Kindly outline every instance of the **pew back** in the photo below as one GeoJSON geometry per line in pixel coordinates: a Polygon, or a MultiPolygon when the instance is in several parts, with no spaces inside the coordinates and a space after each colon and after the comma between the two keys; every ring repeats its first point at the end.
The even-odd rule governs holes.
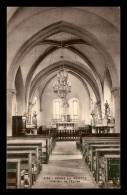
{"type": "Polygon", "coordinates": [[[23,141],[23,142],[27,141],[25,142],[29,141],[31,143],[35,143],[39,141],[42,142],[43,158],[43,163],[48,163],[48,160],[50,155],[52,151],[53,144],[51,144],[52,142],[52,137],[50,136],[44,136],[46,137],[42,136],[32,136],[12,137],[11,136],[7,138],[7,143],[9,143],[9,141],[13,140],[14,144],[15,142],[20,143],[23,141]]]}
{"type": "Polygon", "coordinates": [[[112,188],[118,188],[116,189],[120,188],[120,155],[112,154],[108,155],[104,155],[104,166],[103,166],[100,168],[101,172],[101,178],[100,183],[102,187],[103,185],[103,188],[107,188],[105,189],[112,188]]]}
{"type": "Polygon", "coordinates": [[[36,152],[36,154],[35,152],[37,162],[39,158],[39,150],[38,146],[14,146],[10,145],[12,146],[7,146],[7,150],[9,151],[13,151],[26,150],[32,150],[36,152]]]}
{"type": "Polygon", "coordinates": [[[7,174],[6,178],[7,176],[6,184],[7,188],[13,188],[13,189],[15,188],[20,189],[21,187],[21,160],[19,159],[7,159],[7,169],[6,174],[7,174]],[[16,174],[13,174],[14,173],[16,174]]]}
{"type": "Polygon", "coordinates": [[[48,162],[49,154],[47,145],[47,141],[45,140],[37,140],[23,139],[25,140],[20,139],[16,139],[12,140],[14,139],[9,139],[8,141],[7,139],[7,144],[8,146],[12,144],[15,145],[23,145],[21,146],[28,145],[32,145],[30,146],[36,145],[40,143],[41,143],[42,147],[41,149],[42,153],[41,155],[42,157],[42,163],[47,163],[48,162]]]}
{"type": "Polygon", "coordinates": [[[23,142],[25,141],[20,142],[19,140],[19,142],[14,140],[15,141],[11,140],[8,140],[7,143],[7,148],[14,147],[19,147],[23,149],[24,148],[25,149],[26,147],[26,150],[31,147],[31,148],[36,147],[38,147],[38,157],[41,161],[41,164],[43,162],[42,157],[43,157],[42,148],[42,142],[37,142],[33,143],[28,141],[23,142]]]}
{"type": "MultiPolygon", "coordinates": [[[[116,165],[112,159],[110,159],[110,163],[108,165],[109,159],[109,157],[116,156],[120,156],[120,134],[103,134],[88,135],[82,134],[80,138],[80,142],[76,142],[77,148],[81,150],[83,154],[83,159],[85,159],[85,163],[89,168],[91,172],[97,183],[98,184],[102,175],[101,174],[101,169],[103,173],[103,167],[105,167],[105,174],[108,169],[107,166],[109,166],[111,164],[112,170],[115,170],[115,165],[119,170],[120,166],[120,162],[116,165]],[[105,156],[107,156],[107,165],[104,162],[106,158],[105,156]],[[114,163],[111,163],[112,161],[114,163]]],[[[116,177],[115,182],[113,182],[118,184],[119,182],[119,177],[117,179],[116,177]],[[118,180],[118,182],[116,182],[116,179],[118,180]]],[[[115,177],[117,176],[113,176],[115,177]]],[[[117,174],[117,171],[116,172],[117,174]]]]}
{"type": "Polygon", "coordinates": [[[96,180],[98,184],[99,178],[99,162],[101,159],[104,160],[104,155],[111,154],[120,154],[120,148],[98,148],[100,149],[95,149],[95,153],[96,159],[95,158],[96,162],[96,180]]]}
{"type": "Polygon", "coordinates": [[[24,170],[25,167],[26,171],[28,168],[28,174],[30,181],[30,189],[32,186],[32,154],[33,154],[37,153],[30,150],[31,151],[26,150],[28,151],[24,150],[25,151],[21,150],[23,151],[17,151],[13,150],[15,151],[7,151],[7,159],[11,158],[15,159],[15,158],[17,159],[18,157],[21,161],[21,170],[24,170]],[[24,166],[24,160],[27,161],[25,165],[27,166],[24,166]],[[23,161],[23,165],[22,163],[23,161]]]}
{"type": "Polygon", "coordinates": [[[104,145],[106,144],[100,145],[102,144],[98,145],[96,144],[94,145],[95,144],[91,145],[88,147],[88,151],[86,152],[85,157],[84,157],[86,162],[88,162],[90,170],[93,171],[93,158],[95,155],[95,150],[98,148],[106,148],[104,149],[109,148],[120,148],[120,145],[118,144],[108,144],[104,145]]]}
{"type": "Polygon", "coordinates": [[[37,174],[39,174],[41,169],[42,164],[41,163],[40,155],[39,154],[39,150],[38,146],[19,146],[21,145],[17,146],[14,146],[10,145],[12,146],[7,146],[7,151],[19,151],[24,150],[28,151],[29,150],[37,152],[34,154],[36,155],[31,157],[33,158],[32,161],[32,165],[33,165],[35,177],[37,177],[37,174]],[[38,173],[35,174],[36,171],[38,173]]]}

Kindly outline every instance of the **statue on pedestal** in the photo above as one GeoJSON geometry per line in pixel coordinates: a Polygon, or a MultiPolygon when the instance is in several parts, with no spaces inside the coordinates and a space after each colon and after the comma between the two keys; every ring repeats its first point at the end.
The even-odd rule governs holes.
{"type": "Polygon", "coordinates": [[[34,124],[36,129],[37,127],[37,115],[36,110],[33,114],[32,120],[33,126],[34,124]]]}
{"type": "Polygon", "coordinates": [[[109,105],[106,99],[106,102],[104,106],[105,106],[105,115],[108,115],[110,111],[109,105]]]}

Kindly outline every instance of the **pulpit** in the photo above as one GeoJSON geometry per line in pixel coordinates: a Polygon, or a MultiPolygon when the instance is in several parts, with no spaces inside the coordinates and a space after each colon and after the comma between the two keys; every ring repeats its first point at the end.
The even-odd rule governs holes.
{"type": "Polygon", "coordinates": [[[24,122],[22,118],[22,116],[12,116],[12,134],[13,136],[20,135],[24,134],[24,130],[23,132],[24,126],[24,122]]]}

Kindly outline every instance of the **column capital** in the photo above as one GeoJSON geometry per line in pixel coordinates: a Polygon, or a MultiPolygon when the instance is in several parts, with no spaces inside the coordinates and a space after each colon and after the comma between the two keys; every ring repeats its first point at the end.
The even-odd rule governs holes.
{"type": "Polygon", "coordinates": [[[16,90],[14,89],[7,89],[6,91],[8,96],[10,97],[14,97],[12,96],[16,94],[16,90]]]}
{"type": "Polygon", "coordinates": [[[111,93],[115,96],[113,97],[117,96],[120,96],[120,88],[119,87],[115,87],[111,89],[111,93]]]}

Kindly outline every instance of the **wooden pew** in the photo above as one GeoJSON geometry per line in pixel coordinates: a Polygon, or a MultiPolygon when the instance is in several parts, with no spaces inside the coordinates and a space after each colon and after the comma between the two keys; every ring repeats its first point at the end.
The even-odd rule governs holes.
{"type": "Polygon", "coordinates": [[[82,143],[82,150],[83,154],[86,154],[88,152],[89,148],[88,149],[89,145],[96,144],[120,144],[120,139],[115,137],[110,137],[112,138],[108,137],[85,137],[87,138],[83,138],[82,143]]]}
{"type": "Polygon", "coordinates": [[[120,142],[119,140],[114,140],[116,139],[112,140],[106,140],[108,139],[104,140],[89,140],[84,143],[86,144],[83,144],[82,151],[83,155],[86,156],[88,155],[89,147],[89,146],[94,144],[101,145],[106,144],[104,145],[114,144],[118,144],[119,146],[120,142]]]}
{"type": "Polygon", "coordinates": [[[41,172],[43,162],[43,158],[42,147],[42,142],[40,142],[38,141],[33,143],[33,141],[26,141],[28,140],[23,141],[19,140],[21,141],[13,140],[15,141],[11,140],[7,140],[7,148],[9,146],[13,146],[11,147],[16,146],[14,147],[19,146],[23,148],[24,147],[32,147],[36,146],[34,147],[38,146],[38,157],[40,165],[40,170],[41,172]]]}
{"type": "Polygon", "coordinates": [[[80,137],[80,143],[81,143],[85,140],[89,139],[93,140],[91,139],[97,139],[101,138],[102,139],[107,139],[105,138],[110,139],[111,139],[114,138],[112,139],[116,138],[120,139],[120,134],[118,133],[109,133],[101,134],[103,133],[97,134],[92,134],[94,133],[88,134],[84,134],[82,133],[80,137]]]}
{"type": "Polygon", "coordinates": [[[86,162],[90,164],[87,166],[89,166],[91,171],[93,170],[95,176],[94,176],[98,184],[99,184],[100,180],[99,175],[99,166],[102,165],[102,160],[103,162],[104,155],[115,155],[120,153],[120,135],[112,135],[108,136],[108,134],[105,136],[98,135],[94,137],[92,136],[94,135],[88,136],[84,136],[86,137],[81,136],[80,140],[81,141],[76,144],[79,149],[81,150],[84,155],[86,155],[86,162]],[[98,156],[96,153],[98,147],[98,156]],[[93,163],[90,162],[94,161],[93,162],[93,163]],[[100,153],[99,151],[100,148],[100,153]],[[95,153],[95,157],[94,155],[95,153]]]}
{"type": "Polygon", "coordinates": [[[120,139],[118,138],[91,138],[93,139],[89,138],[90,139],[86,138],[88,139],[84,139],[82,142],[83,147],[85,145],[89,142],[98,142],[96,141],[100,142],[105,141],[111,141],[109,142],[114,141],[120,142],[120,139]]]}
{"type": "Polygon", "coordinates": [[[32,154],[36,152],[29,151],[23,150],[25,151],[7,151],[7,161],[10,157],[11,159],[13,158],[14,160],[19,158],[19,159],[21,163],[20,162],[21,168],[21,170],[28,170],[27,174],[28,172],[29,184],[30,189],[32,186],[32,154]],[[26,161],[28,161],[24,163],[26,164],[23,164],[25,160],[26,161]]]}
{"type": "Polygon", "coordinates": [[[25,171],[21,171],[21,159],[7,159],[7,165],[6,176],[7,174],[6,179],[6,185],[7,189],[12,189],[16,188],[17,189],[24,188],[24,177],[25,171]]]}
{"type": "Polygon", "coordinates": [[[34,180],[36,180],[37,176],[40,172],[40,163],[39,154],[39,150],[38,146],[20,146],[22,145],[16,146],[14,146],[10,145],[12,146],[7,146],[7,151],[17,151],[21,150],[19,151],[23,150],[27,150],[25,151],[29,150],[37,152],[35,154],[35,160],[34,158],[35,163],[33,165],[34,176],[34,180]]]}
{"type": "Polygon", "coordinates": [[[83,146],[87,141],[96,140],[115,140],[113,139],[117,140],[121,140],[120,139],[119,137],[82,137],[80,141],[76,142],[77,149],[78,148],[81,152],[83,150],[83,146]]]}
{"type": "Polygon", "coordinates": [[[87,138],[82,138],[82,143],[81,141],[82,146],[81,144],[82,152],[84,148],[85,145],[86,147],[87,143],[97,143],[95,142],[102,143],[104,141],[109,141],[109,142],[113,141],[117,141],[119,143],[120,142],[120,138],[118,137],[85,137],[87,138]]]}
{"type": "Polygon", "coordinates": [[[12,147],[13,143],[11,146],[7,146],[7,150],[10,151],[18,151],[27,150],[25,151],[29,150],[30,152],[30,149],[33,153],[32,154],[32,184],[34,184],[35,180],[36,182],[37,177],[40,172],[42,164],[42,158],[41,160],[38,152],[38,146],[30,146],[26,145],[28,146],[23,146],[20,144],[16,144],[16,147],[15,145],[13,146],[12,147]]]}
{"type": "Polygon", "coordinates": [[[87,158],[88,166],[91,171],[93,171],[93,158],[95,155],[95,149],[100,148],[120,148],[120,145],[118,144],[98,144],[100,145],[96,144],[93,144],[88,146],[88,150],[87,155],[89,155],[85,158],[87,158]]]}
{"type": "Polygon", "coordinates": [[[51,144],[52,140],[51,136],[44,136],[46,137],[40,136],[31,136],[13,137],[9,136],[11,137],[7,137],[7,141],[13,140],[14,141],[20,142],[29,141],[32,143],[34,143],[38,141],[42,142],[43,159],[43,163],[46,163],[47,165],[49,158],[49,157],[51,153],[51,144]]]}
{"type": "Polygon", "coordinates": [[[39,140],[43,142],[43,147],[42,145],[43,149],[43,156],[44,158],[44,155],[46,160],[43,162],[48,163],[48,160],[51,153],[53,149],[53,139],[50,135],[44,136],[32,135],[30,136],[25,136],[20,139],[24,138],[22,139],[24,139],[39,140]]]}
{"type": "Polygon", "coordinates": [[[120,155],[104,155],[104,168],[103,166],[101,170],[102,172],[102,181],[103,183],[101,184],[104,184],[104,188],[112,188],[110,187],[116,188],[120,188],[120,155]]]}
{"type": "Polygon", "coordinates": [[[85,144],[83,146],[83,152],[82,150],[83,154],[85,153],[89,153],[89,147],[92,145],[104,145],[102,144],[106,145],[113,144],[120,145],[120,141],[118,140],[113,139],[115,140],[109,140],[105,139],[107,140],[92,140],[85,142],[85,144]]]}
{"type": "Polygon", "coordinates": [[[104,155],[112,154],[112,155],[116,154],[120,154],[120,148],[98,148],[100,149],[95,149],[95,153],[94,164],[96,165],[96,169],[94,169],[95,173],[95,178],[98,185],[99,183],[99,172],[100,164],[103,164],[104,160],[104,155]]]}
{"type": "Polygon", "coordinates": [[[18,139],[11,139],[7,140],[7,144],[10,145],[11,143],[16,144],[20,145],[18,144],[25,145],[23,144],[31,145],[31,146],[41,142],[42,146],[42,164],[47,163],[48,163],[49,155],[48,150],[47,152],[48,148],[48,141],[46,140],[40,140],[42,139],[39,140],[35,139],[35,140],[27,138],[28,139],[24,139],[18,138],[20,139],[16,138],[18,139]]]}
{"type": "Polygon", "coordinates": [[[111,140],[115,139],[116,140],[120,140],[120,137],[82,137],[81,141],[82,143],[90,140],[111,140]]]}
{"type": "Polygon", "coordinates": [[[116,140],[120,141],[120,138],[118,137],[88,137],[86,138],[82,138],[82,143],[87,143],[85,142],[90,141],[103,140],[116,140]]]}

